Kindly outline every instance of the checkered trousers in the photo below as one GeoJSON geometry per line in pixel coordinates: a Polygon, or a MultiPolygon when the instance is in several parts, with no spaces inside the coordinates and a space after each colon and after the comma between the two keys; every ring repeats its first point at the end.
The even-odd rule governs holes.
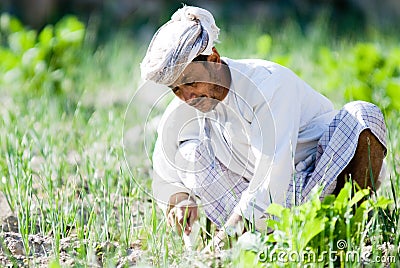
{"type": "MultiPolygon", "coordinates": [[[[309,196],[312,189],[319,186],[323,187],[321,198],[332,193],[336,186],[336,178],[352,159],[356,150],[359,134],[368,127],[386,148],[386,129],[383,115],[377,106],[366,102],[358,101],[346,104],[338,113],[318,142],[317,153],[297,165],[288,189],[282,189],[282,194],[286,194],[286,206],[303,203],[309,196]]],[[[192,177],[191,183],[186,185],[201,199],[207,217],[217,225],[222,226],[226,221],[239,201],[242,193],[248,186],[249,182],[238,174],[232,172],[215,157],[211,146],[207,141],[195,145],[195,172],[191,172],[187,177],[192,177]]]]}
{"type": "Polygon", "coordinates": [[[294,182],[291,180],[287,193],[286,206],[290,207],[293,204],[300,204],[306,201],[314,187],[322,186],[323,188],[320,198],[322,199],[333,192],[336,186],[336,179],[353,158],[356,150],[360,133],[366,129],[370,129],[371,131],[386,148],[386,128],[383,115],[377,106],[367,102],[359,101],[355,101],[345,105],[334,118],[330,124],[328,130],[323,134],[318,143],[315,157],[315,161],[311,166],[299,171],[295,171],[294,182]]]}

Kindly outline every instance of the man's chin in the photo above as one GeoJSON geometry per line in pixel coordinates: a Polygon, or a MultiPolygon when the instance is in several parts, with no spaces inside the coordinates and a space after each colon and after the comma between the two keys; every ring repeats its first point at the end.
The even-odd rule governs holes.
{"type": "Polygon", "coordinates": [[[213,107],[207,107],[209,108],[201,107],[195,107],[196,109],[204,113],[207,113],[213,110],[214,110],[215,106],[213,107]]]}
{"type": "Polygon", "coordinates": [[[210,112],[210,111],[214,110],[214,109],[219,102],[218,100],[206,98],[202,99],[193,101],[192,103],[187,103],[191,106],[204,113],[210,112]]]}

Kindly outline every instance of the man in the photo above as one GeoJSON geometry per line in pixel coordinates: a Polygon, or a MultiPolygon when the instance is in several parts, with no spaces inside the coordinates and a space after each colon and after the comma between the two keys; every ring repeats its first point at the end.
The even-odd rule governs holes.
{"type": "Polygon", "coordinates": [[[171,20],[159,29],[153,38],[141,66],[142,75],[144,79],[168,86],[176,96],[163,115],[158,131],[158,136],[153,155],[154,178],[153,183],[154,196],[166,214],[170,225],[179,224],[188,235],[198,215],[199,203],[204,207],[205,215],[222,230],[216,236],[216,244],[245,220],[254,224],[257,230],[265,228],[265,209],[273,202],[288,206],[304,202],[309,196],[312,189],[322,187],[321,197],[338,192],[349,176],[361,186],[375,189],[380,185],[378,180],[386,150],[386,129],[382,114],[375,105],[364,102],[349,103],[339,112],[335,111],[331,102],[313,89],[288,69],[272,62],[257,60],[237,60],[221,57],[214,45],[217,41],[219,32],[213,17],[208,11],[196,7],[184,6],[173,15],[171,20]]]}

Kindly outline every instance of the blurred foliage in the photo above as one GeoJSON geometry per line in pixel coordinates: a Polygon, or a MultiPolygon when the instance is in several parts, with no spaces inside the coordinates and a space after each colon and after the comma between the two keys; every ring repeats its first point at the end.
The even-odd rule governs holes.
{"type": "Polygon", "coordinates": [[[257,46],[257,50],[258,54],[262,57],[267,57],[270,52],[272,44],[272,40],[271,36],[267,34],[263,34],[258,38],[256,42],[257,46]]]}
{"type": "Polygon", "coordinates": [[[358,41],[335,40],[336,44],[332,41],[332,37],[328,35],[329,25],[317,21],[317,26],[302,35],[300,30],[295,30],[294,26],[286,27],[283,33],[259,34],[246,44],[238,46],[251,51],[252,57],[267,59],[281,64],[290,68],[317,90],[334,99],[338,98],[346,101],[361,100],[375,103],[382,109],[386,111],[400,110],[400,48],[397,44],[398,40],[390,40],[379,32],[375,38],[365,38],[358,41]]]}
{"type": "Polygon", "coordinates": [[[84,39],[85,33],[85,25],[76,18],[72,16],[68,16],[62,19],[56,25],[48,25],[39,32],[34,30],[30,30],[23,26],[19,20],[7,14],[2,14],[0,18],[0,88],[22,93],[37,94],[41,94],[46,93],[55,94],[74,90],[73,85],[73,80],[77,75],[79,71],[80,54],[84,39]]]}
{"type": "MultiPolygon", "coordinates": [[[[383,45],[378,42],[365,41],[348,45],[343,49],[338,49],[327,43],[329,28],[327,21],[322,19],[316,22],[317,26],[305,32],[297,25],[293,23],[284,27],[285,31],[275,31],[266,32],[259,26],[240,30],[233,28],[231,32],[221,31],[222,44],[218,46],[224,56],[243,57],[253,57],[272,60],[292,69],[319,91],[329,95],[337,95],[344,96],[346,101],[355,100],[363,100],[376,103],[382,108],[388,110],[400,110],[400,47],[383,45]],[[243,39],[236,37],[243,35],[243,39]]],[[[84,74],[81,67],[86,64],[85,71],[96,72],[87,63],[83,63],[83,48],[94,33],[87,30],[85,25],[73,16],[66,16],[54,25],[47,25],[40,31],[31,30],[23,25],[18,19],[7,14],[1,14],[0,21],[0,88],[14,92],[20,92],[39,95],[48,92],[52,94],[69,93],[79,92],[80,83],[74,80],[81,79],[84,74]]],[[[109,68],[107,62],[103,61],[97,68],[105,68],[102,78],[108,77],[116,67],[109,68]]],[[[118,49],[113,57],[118,57],[122,50],[118,49]]],[[[134,52],[135,58],[140,58],[140,51],[134,52]]],[[[96,53],[100,56],[101,46],[99,46],[96,53]]],[[[117,68],[119,73],[125,71],[117,68]]],[[[126,59],[134,57],[130,54],[126,59]]],[[[125,38],[130,38],[128,33],[125,38]]]]}
{"type": "Polygon", "coordinates": [[[378,44],[361,42],[357,44],[344,54],[343,53],[340,61],[334,52],[326,47],[322,47],[319,51],[318,62],[322,69],[328,80],[328,90],[334,91],[340,88],[341,84],[345,84],[345,90],[344,95],[347,100],[363,100],[371,102],[378,102],[381,108],[392,110],[400,110],[400,48],[396,47],[383,49],[378,44]]]}

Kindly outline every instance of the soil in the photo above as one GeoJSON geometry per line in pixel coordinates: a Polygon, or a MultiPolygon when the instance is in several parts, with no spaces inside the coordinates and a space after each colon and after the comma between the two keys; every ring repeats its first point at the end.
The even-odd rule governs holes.
{"type": "MultiPolygon", "coordinates": [[[[28,236],[29,250],[28,255],[25,248],[21,234],[12,231],[0,233],[0,267],[7,267],[15,266],[24,267],[48,267],[50,263],[56,259],[53,249],[54,247],[54,238],[49,236],[45,236],[38,234],[28,236]]],[[[70,267],[81,264],[75,262],[80,258],[76,258],[79,238],[72,236],[60,239],[59,254],[58,258],[61,266],[66,267],[70,267]]],[[[136,265],[138,260],[143,253],[140,241],[136,241],[126,250],[115,250],[122,253],[117,254],[116,263],[116,267],[123,267],[136,265]],[[122,251],[126,252],[123,255],[122,251]]],[[[102,256],[109,248],[120,249],[119,243],[104,243],[97,245],[92,245],[93,255],[90,259],[84,263],[90,267],[103,267],[102,256]]],[[[8,223],[12,222],[14,218],[7,218],[8,223]]]]}
{"type": "MultiPolygon", "coordinates": [[[[13,214],[4,195],[0,191],[0,267],[48,267],[50,263],[56,259],[54,249],[54,238],[51,236],[47,236],[39,234],[28,235],[27,239],[29,246],[26,250],[24,246],[24,239],[18,231],[18,220],[13,214]]],[[[60,239],[60,251],[58,252],[59,263],[65,267],[70,267],[76,264],[76,259],[77,252],[76,248],[79,240],[76,236],[72,235],[71,236],[60,239]]],[[[136,241],[126,250],[116,250],[117,252],[121,252],[116,261],[116,267],[132,266],[136,264],[138,259],[143,253],[140,241],[136,241]]],[[[120,245],[117,243],[106,243],[98,245],[93,245],[93,249],[94,255],[89,266],[92,267],[99,267],[103,266],[102,259],[103,252],[112,247],[119,249],[120,245]]]]}

